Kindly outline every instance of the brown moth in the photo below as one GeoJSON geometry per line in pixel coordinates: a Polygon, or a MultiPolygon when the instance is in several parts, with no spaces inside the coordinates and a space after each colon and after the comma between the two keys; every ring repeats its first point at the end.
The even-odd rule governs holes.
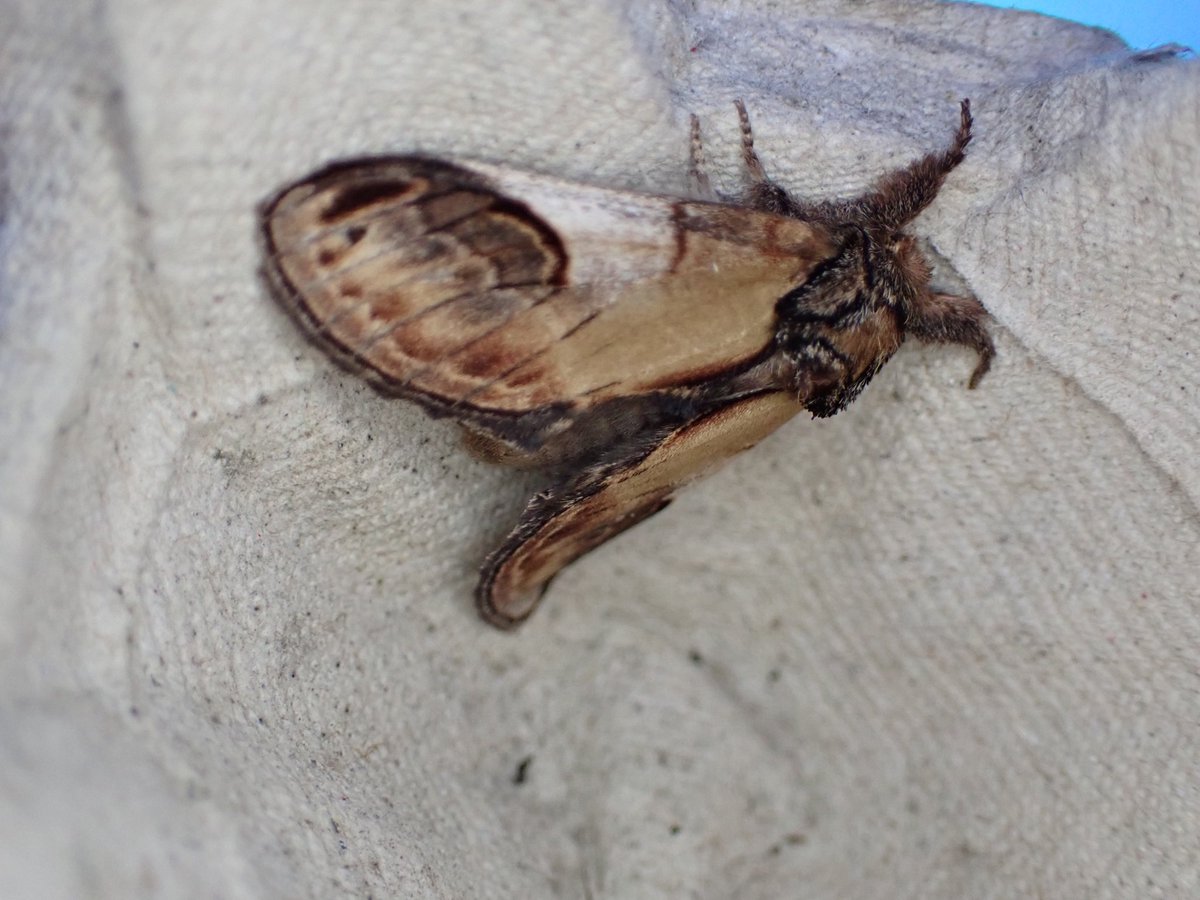
{"type": "Polygon", "coordinates": [[[323,350],[383,393],[414,401],[435,417],[452,417],[466,430],[469,444],[492,461],[547,470],[551,486],[531,499],[512,533],[484,562],[475,598],[483,619],[511,629],[531,614],[551,578],[573,560],[665,507],[677,489],[753,445],[800,411],[829,417],[851,402],[909,334],[925,341],[966,344],[980,354],[969,387],[985,375],[994,352],[978,300],[933,291],[928,265],[905,226],[935,198],[947,174],[962,160],[971,135],[969,103],[963,100],[959,125],[950,145],[882,178],[872,191],[852,200],[802,203],[768,180],[754,148],[748,116],[738,101],[748,188],[736,203],[718,200],[703,172],[698,122],[692,117],[692,181],[701,199],[637,194],[476,163],[454,163],[418,156],[383,156],[336,163],[284,188],[260,208],[266,279],[277,300],[323,350]]]}

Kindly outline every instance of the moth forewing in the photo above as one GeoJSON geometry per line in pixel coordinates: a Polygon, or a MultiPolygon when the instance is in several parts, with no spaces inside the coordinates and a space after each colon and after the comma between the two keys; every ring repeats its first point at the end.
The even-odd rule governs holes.
{"type": "Polygon", "coordinates": [[[392,157],[335,166],[285,190],[265,208],[268,277],[293,315],[335,356],[382,387],[440,411],[453,404],[456,417],[478,411],[477,424],[488,428],[490,413],[510,417],[562,402],[575,412],[618,397],[695,382],[719,368],[748,361],[772,344],[777,299],[837,248],[826,230],[805,222],[722,205],[621,192],[479,166],[454,165],[415,157],[392,157]]]}
{"type": "Polygon", "coordinates": [[[752,186],[738,204],[622,192],[483,164],[452,163],[418,156],[376,157],[333,164],[279,191],[260,210],[265,278],[275,297],[319,347],[383,392],[417,402],[433,415],[454,417],[468,430],[472,448],[495,462],[547,468],[552,486],[532,500],[511,535],[484,565],[478,592],[479,611],[492,623],[508,628],[526,618],[548,581],[567,563],[664,506],[676,489],[757,440],[801,409],[828,416],[848,404],[899,345],[907,331],[927,340],[964,343],[980,351],[979,376],[993,353],[978,300],[930,292],[928,268],[903,226],[932,200],[971,137],[966,101],[951,148],[885,177],[874,191],[852,201],[803,204],[766,179],[743,114],[743,156],[752,186]]]}

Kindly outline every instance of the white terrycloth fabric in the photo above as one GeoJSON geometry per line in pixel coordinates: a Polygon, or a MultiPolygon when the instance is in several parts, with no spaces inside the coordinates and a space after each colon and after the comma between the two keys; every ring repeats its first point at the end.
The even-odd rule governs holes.
{"type": "Polygon", "coordinates": [[[931,2],[419,0],[211,0],[207,2],[3,0],[0,86],[0,897],[374,897],[765,898],[1186,897],[1200,888],[1200,62],[1136,57],[1113,35],[1025,13],[931,2]],[[951,137],[960,96],[972,97],[978,129],[967,160],[917,225],[994,313],[999,358],[978,392],[963,389],[974,360],[965,349],[906,347],[850,410],[827,422],[795,421],[660,515],[566,570],[526,628],[510,636],[481,625],[470,606],[475,565],[515,519],[531,481],[469,458],[452,426],[374,394],[306,344],[256,281],[255,202],[329,158],[407,150],[492,160],[616,186],[671,191],[685,188],[688,113],[701,115],[716,183],[737,187],[735,97],[746,98],[769,173],[801,195],[845,195],[951,137]]]}

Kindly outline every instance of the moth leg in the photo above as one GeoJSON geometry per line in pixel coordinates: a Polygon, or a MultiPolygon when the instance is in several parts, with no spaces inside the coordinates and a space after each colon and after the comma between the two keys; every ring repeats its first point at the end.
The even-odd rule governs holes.
{"type": "Polygon", "coordinates": [[[717,201],[718,197],[712,187],[710,179],[707,173],[707,162],[701,137],[699,119],[694,113],[690,119],[689,182],[693,196],[699,199],[709,201],[717,201]]]}
{"type": "Polygon", "coordinates": [[[964,160],[966,148],[972,138],[972,118],[969,99],[963,99],[961,103],[959,124],[949,146],[944,150],[930,153],[901,169],[884,176],[869,194],[853,202],[861,216],[888,228],[897,229],[911,221],[933,201],[949,173],[964,160]]]}
{"type": "Polygon", "coordinates": [[[798,209],[798,205],[783,188],[770,181],[754,147],[753,132],[748,113],[744,103],[740,98],[734,101],[737,110],[741,135],[741,149],[743,161],[750,183],[742,198],[745,203],[753,208],[779,214],[794,215],[798,209]]]}
{"type": "Polygon", "coordinates": [[[926,342],[962,344],[978,351],[979,359],[968,383],[969,388],[974,389],[989,369],[995,353],[993,341],[984,324],[988,315],[982,304],[975,298],[942,293],[929,293],[910,309],[905,327],[906,333],[926,342]]]}
{"type": "Polygon", "coordinates": [[[743,161],[752,183],[768,182],[769,180],[754,147],[753,132],[747,109],[743,101],[739,98],[734,102],[738,115],[741,138],[741,148],[743,161]]]}

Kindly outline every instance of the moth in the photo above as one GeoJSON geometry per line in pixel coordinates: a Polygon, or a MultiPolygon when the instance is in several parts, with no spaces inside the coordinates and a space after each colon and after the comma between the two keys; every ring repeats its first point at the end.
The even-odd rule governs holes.
{"type": "Polygon", "coordinates": [[[746,107],[737,100],[746,188],[736,200],[718,198],[706,175],[698,120],[692,116],[690,175],[695,198],[633,193],[500,167],[410,155],[379,156],[334,163],[280,190],[259,208],[265,279],[274,297],[319,347],[381,392],[415,402],[434,417],[451,417],[464,428],[470,448],[493,462],[545,470],[550,486],[531,498],[511,533],[483,564],[475,600],[485,621],[510,629],[530,616],[552,578],[570,562],[666,507],[677,489],[751,446],[800,412],[829,417],[850,404],[909,334],[923,341],[964,344],[979,353],[970,388],[987,372],[994,353],[983,307],[976,298],[937,292],[930,284],[930,268],[907,225],[932,202],[971,141],[971,110],[966,99],[950,144],[882,177],[871,190],[853,199],[804,203],[768,179],[757,153],[746,107]]]}

